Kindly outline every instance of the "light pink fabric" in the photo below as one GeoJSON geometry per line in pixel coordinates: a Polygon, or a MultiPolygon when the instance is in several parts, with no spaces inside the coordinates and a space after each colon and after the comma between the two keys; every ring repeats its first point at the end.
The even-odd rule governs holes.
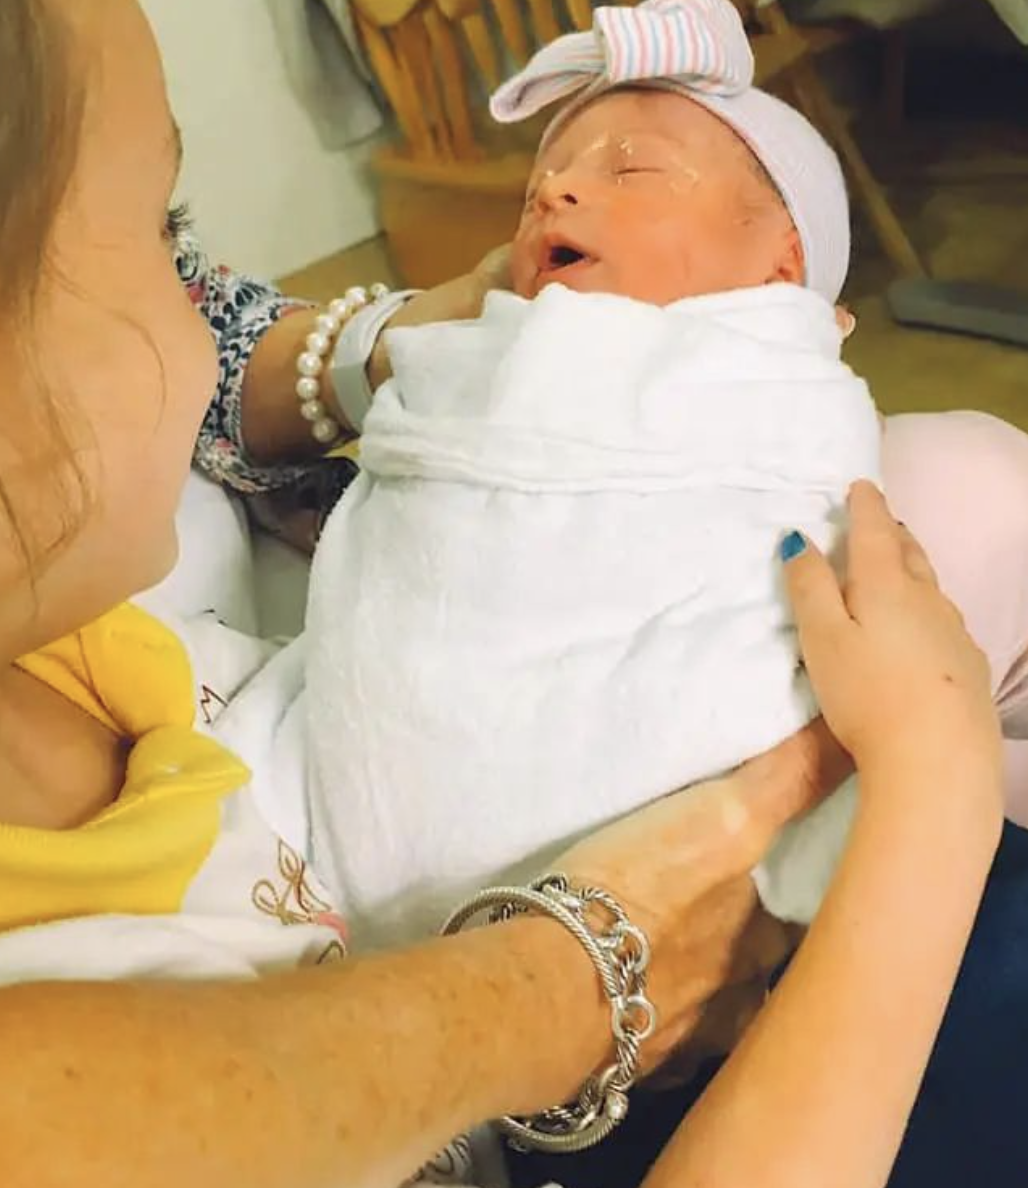
{"type": "Polygon", "coordinates": [[[511,122],[528,118],[553,103],[600,84],[606,87],[659,78],[674,78],[688,90],[736,96],[752,85],[754,73],[753,53],[739,13],[727,0],[648,0],[636,6],[601,6],[594,11],[592,31],[563,35],[538,51],[523,70],[502,85],[491,98],[491,115],[500,122],[511,122]]]}
{"type": "Polygon", "coordinates": [[[1007,741],[1007,814],[1020,824],[1028,825],[1028,436],[1003,421],[978,412],[900,415],[886,419],[883,466],[886,492],[894,515],[904,521],[925,547],[937,571],[943,589],[962,611],[970,632],[988,656],[1007,741]]]}

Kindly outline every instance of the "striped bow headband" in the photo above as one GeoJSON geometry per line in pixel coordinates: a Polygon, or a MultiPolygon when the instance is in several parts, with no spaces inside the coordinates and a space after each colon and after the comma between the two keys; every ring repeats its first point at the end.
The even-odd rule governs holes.
{"type": "Polygon", "coordinates": [[[526,119],[549,105],[594,85],[599,89],[650,79],[671,79],[689,90],[726,97],[741,94],[753,84],[754,58],[738,10],[727,0],[651,0],[634,7],[601,7],[595,10],[593,30],[562,36],[538,52],[523,70],[495,91],[489,108],[497,122],[508,123],[526,119]]]}

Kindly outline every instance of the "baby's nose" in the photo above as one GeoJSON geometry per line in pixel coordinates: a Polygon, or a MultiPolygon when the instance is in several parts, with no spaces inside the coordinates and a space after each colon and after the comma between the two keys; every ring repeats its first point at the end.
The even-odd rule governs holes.
{"type": "Polygon", "coordinates": [[[579,189],[569,171],[549,171],[542,176],[536,191],[535,200],[537,207],[545,211],[558,209],[562,207],[579,205],[579,189]]]}

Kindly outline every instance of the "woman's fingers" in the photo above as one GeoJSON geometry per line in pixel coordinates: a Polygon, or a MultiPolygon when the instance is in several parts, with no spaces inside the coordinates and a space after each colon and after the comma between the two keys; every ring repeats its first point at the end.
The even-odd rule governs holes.
{"type": "Polygon", "coordinates": [[[746,762],[735,775],[744,784],[746,801],[751,811],[759,820],[768,837],[772,838],[793,818],[811,809],[837,788],[853,771],[853,760],[832,733],[824,719],[820,717],[769,751],[746,762]]]}
{"type": "Polygon", "coordinates": [[[882,493],[872,482],[861,480],[852,485],[847,499],[850,527],[847,549],[849,581],[858,585],[868,582],[879,582],[902,572],[902,539],[900,527],[892,516],[882,493]]]}
{"type": "Polygon", "coordinates": [[[792,606],[799,636],[801,652],[808,667],[816,666],[834,650],[833,640],[850,625],[850,618],[837,578],[824,556],[812,541],[794,530],[782,540],[780,550],[784,565],[786,589],[792,606]]]}
{"type": "Polygon", "coordinates": [[[496,289],[506,290],[511,288],[510,261],[511,245],[508,243],[492,250],[481,260],[474,270],[474,274],[479,281],[484,292],[496,289]]]}
{"type": "Polygon", "coordinates": [[[938,578],[934,568],[926,552],[917,540],[903,524],[897,524],[899,534],[903,561],[909,575],[919,581],[926,582],[938,588],[938,578]]]}
{"type": "Polygon", "coordinates": [[[844,589],[840,590],[826,562],[810,544],[796,550],[793,535],[784,540],[785,578],[794,603],[802,651],[823,715],[834,733],[861,766],[894,747],[935,737],[937,745],[959,746],[961,738],[977,738],[991,756],[995,731],[986,670],[955,609],[940,591],[934,571],[923,549],[903,525],[893,519],[882,493],[869,482],[855,483],[849,496],[850,530],[847,545],[848,568],[844,589]],[[955,724],[948,739],[944,719],[955,724]]]}
{"type": "Polygon", "coordinates": [[[851,578],[858,580],[894,576],[904,573],[916,579],[938,585],[937,576],[925,551],[907,527],[894,519],[882,492],[870,481],[862,480],[852,486],[848,500],[851,525],[849,545],[849,570],[851,578]]]}

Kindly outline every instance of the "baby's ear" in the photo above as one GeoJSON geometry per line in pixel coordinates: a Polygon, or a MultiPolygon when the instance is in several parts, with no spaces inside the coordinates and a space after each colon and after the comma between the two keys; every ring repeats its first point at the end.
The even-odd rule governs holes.
{"type": "Polygon", "coordinates": [[[841,304],[836,306],[835,311],[836,320],[844,340],[848,339],[856,329],[857,325],[857,318],[847,306],[841,304]]]}
{"type": "Polygon", "coordinates": [[[782,243],[775,266],[774,273],[769,282],[790,283],[803,286],[806,270],[803,249],[799,234],[794,227],[790,227],[782,243]]]}

